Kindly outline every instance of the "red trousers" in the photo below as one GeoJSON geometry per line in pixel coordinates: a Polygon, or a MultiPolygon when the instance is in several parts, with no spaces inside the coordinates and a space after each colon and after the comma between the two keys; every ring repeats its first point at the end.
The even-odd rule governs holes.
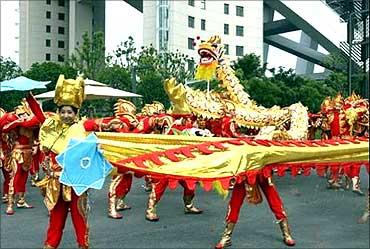
{"type": "Polygon", "coordinates": [[[10,180],[11,177],[10,172],[9,172],[3,167],[2,166],[2,171],[4,179],[3,184],[3,195],[6,194],[8,194],[9,190],[9,186],[10,180]]]}
{"type": "Polygon", "coordinates": [[[54,208],[50,212],[49,222],[49,226],[47,231],[46,238],[44,244],[57,248],[62,238],[63,231],[68,214],[69,209],[70,210],[73,224],[77,241],[79,247],[88,247],[88,234],[87,211],[87,194],[85,193],[78,197],[72,189],[72,197],[70,203],[63,200],[62,194],[60,195],[58,200],[54,208]]]}
{"type": "Polygon", "coordinates": [[[39,172],[40,164],[42,162],[43,158],[43,154],[38,150],[36,154],[32,156],[32,161],[30,169],[30,174],[33,175],[34,175],[39,172]]]}
{"type": "MultiPolygon", "coordinates": [[[[276,189],[274,185],[269,183],[268,179],[261,176],[257,177],[257,182],[262,190],[270,207],[271,210],[274,214],[277,220],[280,220],[287,217],[284,210],[282,202],[276,189]]],[[[235,183],[232,194],[229,204],[228,208],[228,212],[226,218],[226,222],[237,223],[239,216],[240,210],[242,205],[245,200],[246,194],[246,182],[244,181],[240,183],[235,183]]]]}
{"type": "Polygon", "coordinates": [[[26,191],[26,184],[28,177],[28,171],[23,170],[22,165],[22,164],[17,163],[17,166],[15,170],[11,174],[12,176],[9,183],[9,192],[10,194],[25,193],[26,191]]]}
{"type": "MultiPolygon", "coordinates": [[[[152,188],[153,188],[155,192],[156,202],[160,202],[158,201],[160,200],[168,185],[168,179],[161,179],[156,181],[154,180],[152,184],[152,188]]],[[[194,196],[195,192],[195,190],[190,190],[186,184],[186,182],[180,180],[179,183],[183,186],[184,190],[183,196],[194,196]]]]}
{"type": "Polygon", "coordinates": [[[115,195],[118,198],[124,198],[130,190],[131,189],[132,181],[132,174],[126,173],[128,174],[121,174],[113,176],[112,179],[109,189],[108,197],[115,195]]]}

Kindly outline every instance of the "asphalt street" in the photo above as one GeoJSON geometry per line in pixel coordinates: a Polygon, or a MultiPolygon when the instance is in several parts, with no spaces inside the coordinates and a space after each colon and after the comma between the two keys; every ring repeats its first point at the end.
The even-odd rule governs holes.
{"type": "MultiPolygon", "coordinates": [[[[141,186],[145,180],[135,178],[131,191],[127,197],[127,203],[131,205],[132,209],[123,212],[124,218],[120,220],[108,219],[107,214],[107,200],[106,195],[109,178],[103,190],[90,190],[90,203],[91,209],[89,213],[90,237],[91,248],[212,248],[219,239],[224,227],[224,218],[227,210],[228,198],[224,200],[213,191],[205,192],[200,187],[197,189],[196,204],[205,211],[200,215],[187,215],[183,214],[182,193],[181,185],[174,191],[167,190],[160,203],[157,210],[161,220],[155,223],[149,222],[144,219],[147,195],[141,186]]],[[[369,224],[358,224],[357,221],[366,207],[367,197],[361,197],[349,191],[338,191],[326,189],[326,178],[318,177],[314,171],[310,177],[300,176],[294,178],[289,175],[282,177],[275,176],[275,183],[284,202],[293,235],[297,242],[295,248],[369,248],[369,224]]],[[[1,204],[1,248],[42,248],[44,237],[48,222],[47,211],[42,202],[42,197],[37,188],[28,186],[28,202],[36,207],[28,210],[16,209],[14,216],[6,216],[5,211],[5,205],[1,204]]],[[[256,206],[244,205],[241,211],[240,218],[233,235],[233,244],[231,248],[284,248],[280,231],[265,200],[262,204],[256,206]]],[[[60,248],[76,248],[73,226],[69,215],[60,248]]],[[[366,194],[368,184],[368,175],[363,168],[362,173],[362,188],[366,194]]]]}

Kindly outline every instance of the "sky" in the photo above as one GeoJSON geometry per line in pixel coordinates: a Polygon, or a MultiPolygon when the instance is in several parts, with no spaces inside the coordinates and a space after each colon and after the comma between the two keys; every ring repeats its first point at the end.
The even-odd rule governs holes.
{"type": "MultiPolygon", "coordinates": [[[[138,49],[143,45],[143,15],[138,11],[123,1],[106,1],[106,43],[107,53],[111,53],[120,43],[127,40],[129,36],[133,37],[138,49]],[[127,22],[127,17],[131,18],[130,19],[129,25],[121,25],[127,22]]],[[[321,1],[292,0],[288,1],[283,1],[286,5],[305,19],[315,27],[319,31],[327,37],[337,45],[342,41],[346,41],[346,23],[340,23],[338,15],[321,1]],[[323,19],[325,22],[323,26],[323,19]]],[[[1,0],[1,55],[5,57],[9,57],[18,63],[18,42],[17,38],[19,35],[19,13],[17,10],[19,5],[18,1],[1,0]]],[[[277,67],[282,66],[286,68],[295,68],[296,61],[297,57],[274,47],[270,46],[268,60],[268,67],[277,67]]],[[[300,31],[294,31],[282,35],[294,41],[299,42],[300,36],[300,31]]],[[[315,66],[315,72],[321,72],[325,69],[319,66],[315,66]]],[[[320,52],[327,53],[323,48],[319,46],[318,51],[320,52]]],[[[283,17],[277,13],[274,19],[277,20],[283,17]]]]}

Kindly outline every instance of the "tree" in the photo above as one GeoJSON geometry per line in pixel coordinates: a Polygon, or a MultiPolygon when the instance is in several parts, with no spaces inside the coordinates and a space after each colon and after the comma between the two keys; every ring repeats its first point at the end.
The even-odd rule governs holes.
{"type": "Polygon", "coordinates": [[[144,48],[139,54],[137,60],[135,70],[140,80],[138,84],[138,93],[142,95],[144,103],[148,103],[147,101],[151,102],[153,99],[162,102],[167,107],[169,107],[169,100],[164,90],[163,85],[164,80],[172,77],[176,78],[178,82],[183,82],[193,77],[193,68],[188,69],[188,65],[193,65],[194,61],[186,55],[176,52],[163,51],[159,53],[152,45],[144,48]]]}
{"type": "Polygon", "coordinates": [[[238,58],[236,62],[233,63],[232,68],[237,72],[236,74],[239,78],[241,80],[248,80],[254,77],[263,77],[265,73],[266,69],[266,64],[262,66],[261,65],[261,60],[260,56],[258,56],[252,53],[253,54],[247,54],[242,57],[238,58]]]}
{"type": "MultiPolygon", "coordinates": [[[[58,79],[60,74],[63,74],[67,78],[76,78],[77,74],[77,70],[67,65],[63,65],[52,62],[45,62],[41,63],[33,63],[29,69],[23,75],[31,79],[41,81],[51,81],[51,83],[47,84],[47,90],[43,89],[36,89],[32,90],[33,94],[39,94],[46,91],[50,91],[54,90],[58,79]]],[[[43,102],[43,109],[46,111],[55,111],[55,105],[52,100],[43,102]]]]}
{"type": "Polygon", "coordinates": [[[112,56],[108,56],[108,61],[111,62],[113,61],[114,64],[119,65],[126,68],[130,71],[135,64],[137,55],[136,54],[136,50],[135,43],[133,37],[129,36],[127,41],[123,42],[120,43],[117,48],[113,53],[114,53],[114,57],[112,56]]]}
{"type": "Polygon", "coordinates": [[[85,32],[82,37],[83,39],[82,45],[76,49],[75,53],[71,57],[68,63],[89,78],[95,79],[98,74],[105,68],[105,55],[104,36],[102,32],[96,32],[92,34],[91,40],[87,32],[85,32]]]}
{"type": "Polygon", "coordinates": [[[53,90],[55,89],[55,85],[59,77],[59,75],[63,74],[66,78],[75,78],[77,75],[77,70],[72,67],[67,65],[63,65],[52,62],[45,62],[41,63],[33,63],[29,69],[23,75],[31,79],[41,81],[50,81],[52,82],[47,85],[46,84],[48,91],[53,90]]]}
{"type": "Polygon", "coordinates": [[[13,61],[9,58],[5,58],[2,56],[0,56],[0,81],[1,81],[14,78],[20,75],[21,75],[22,71],[18,65],[13,61]]]}
{"type": "MultiPolygon", "coordinates": [[[[15,78],[21,75],[22,71],[18,65],[13,61],[9,58],[5,58],[2,56],[0,56],[0,82],[6,80],[10,79],[15,78]]],[[[0,100],[0,108],[2,108],[7,111],[12,111],[15,106],[19,104],[19,102],[23,95],[22,92],[16,91],[9,91],[5,92],[0,92],[1,95],[0,100]]],[[[0,87],[1,89],[1,84],[0,87]]]]}
{"type": "MultiPolygon", "coordinates": [[[[339,92],[341,92],[344,96],[348,96],[352,93],[349,93],[349,84],[348,80],[349,78],[347,68],[348,70],[348,64],[349,58],[344,56],[340,54],[335,53],[329,55],[325,61],[329,68],[334,68],[332,72],[326,80],[325,78],[325,82],[331,86],[339,92]],[[342,70],[335,69],[334,66],[339,66],[342,70]]],[[[367,94],[363,91],[365,90],[364,84],[366,80],[367,75],[363,73],[358,65],[354,62],[352,63],[351,84],[351,91],[353,92],[360,93],[364,95],[367,94]]]]}
{"type": "Polygon", "coordinates": [[[260,57],[253,55],[246,55],[238,60],[233,66],[236,71],[237,76],[241,79],[241,83],[254,100],[259,104],[268,107],[275,105],[282,106],[280,107],[288,106],[294,103],[300,102],[309,108],[310,112],[318,112],[321,104],[326,96],[334,96],[338,91],[338,89],[344,89],[343,81],[345,83],[342,72],[333,72],[325,81],[318,81],[302,77],[295,74],[293,69],[286,70],[282,67],[269,69],[272,74],[272,77],[267,77],[264,75],[266,66],[260,67],[260,57]]]}
{"type": "MultiPolygon", "coordinates": [[[[122,68],[122,67],[118,65],[115,65],[102,69],[96,77],[97,81],[104,83],[114,88],[123,90],[130,91],[131,82],[130,75],[126,68],[122,68]]],[[[102,100],[88,100],[84,102],[81,112],[82,115],[91,115],[91,112],[93,112],[95,116],[109,116],[113,115],[113,106],[117,99],[113,98],[102,100]]]]}

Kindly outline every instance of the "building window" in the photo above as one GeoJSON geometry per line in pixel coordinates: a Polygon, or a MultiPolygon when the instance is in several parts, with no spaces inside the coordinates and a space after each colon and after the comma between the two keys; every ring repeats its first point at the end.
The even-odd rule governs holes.
{"type": "Polygon", "coordinates": [[[58,55],[58,62],[64,62],[64,56],[59,54],[58,55]]]}
{"type": "Polygon", "coordinates": [[[194,1],[195,0],[188,0],[188,4],[189,6],[193,6],[194,7],[195,6],[194,1]]]}
{"type": "Polygon", "coordinates": [[[49,19],[51,18],[51,12],[50,11],[46,11],[46,18],[49,19]]]}
{"type": "Polygon", "coordinates": [[[51,5],[51,0],[46,0],[46,4],[49,5],[51,5]]]}
{"type": "Polygon", "coordinates": [[[242,26],[236,26],[236,36],[244,36],[244,27],[242,26]]]}
{"type": "Polygon", "coordinates": [[[201,30],[206,30],[206,20],[205,19],[201,19],[201,30]]]}
{"type": "Polygon", "coordinates": [[[63,27],[58,27],[58,34],[65,34],[65,28],[63,27]]]}
{"type": "Polygon", "coordinates": [[[201,3],[201,9],[205,10],[206,8],[206,0],[202,0],[201,3]]]}
{"type": "Polygon", "coordinates": [[[242,46],[236,46],[236,56],[243,56],[244,54],[244,47],[242,46]]]}
{"type": "Polygon", "coordinates": [[[51,31],[51,26],[50,25],[46,25],[46,33],[50,33],[51,31]]]}
{"type": "Polygon", "coordinates": [[[65,45],[64,41],[58,41],[58,48],[64,48],[65,46],[65,45]]]}
{"type": "Polygon", "coordinates": [[[65,0],[58,0],[58,6],[60,6],[64,7],[65,5],[65,0]]]}
{"type": "Polygon", "coordinates": [[[224,50],[226,55],[229,55],[229,45],[228,44],[224,44],[224,50]]]}
{"type": "Polygon", "coordinates": [[[50,39],[46,39],[45,42],[45,46],[47,47],[51,47],[51,40],[50,39]]]}
{"type": "Polygon", "coordinates": [[[224,24],[224,34],[228,35],[229,33],[229,24],[224,24]]]}
{"type": "Polygon", "coordinates": [[[45,53],[45,59],[46,61],[50,61],[51,60],[51,56],[48,52],[46,55],[45,53]]]}
{"type": "Polygon", "coordinates": [[[188,27],[193,28],[194,28],[194,26],[195,18],[191,16],[188,16],[188,27]]]}
{"type": "Polygon", "coordinates": [[[225,2],[224,7],[224,14],[229,14],[229,4],[226,4],[225,2]]]}
{"type": "Polygon", "coordinates": [[[192,38],[188,38],[188,49],[194,50],[194,39],[192,38]]]}
{"type": "Polygon", "coordinates": [[[58,20],[65,20],[65,14],[63,13],[58,13],[58,20]]]}
{"type": "Polygon", "coordinates": [[[244,7],[240,6],[236,6],[236,15],[242,17],[244,16],[244,7]]]}

